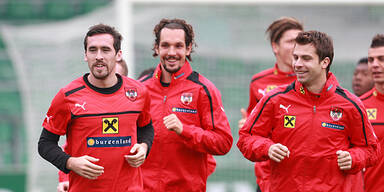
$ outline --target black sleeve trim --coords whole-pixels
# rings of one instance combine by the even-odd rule
[[[363,113],[359,106],[351,99],[347,96],[343,89],[338,86],[337,87],[335,91],[336,93],[340,95],[344,98],[346,99],[353,104],[358,111],[361,117],[362,125],[363,132],[366,143],[367,146],[368,144],[368,142],[366,134],[364,118]]]
[[[70,170],[66,168],[66,165],[67,161],[70,157],[70,155],[66,154],[58,145],[58,143],[60,136],[50,132],[44,128],[43,128],[38,144],[38,151],[41,157],[48,161],[65,173],[69,173],[71,171]]]
[[[81,86],[79,87],[66,92],[65,91],[65,96],[68,96],[76,92],[85,88],[86,88],[84,84],[83,86]]]
[[[295,83],[294,81],[291,85],[287,86],[287,87],[284,91],[280,92],[278,92],[268,97],[268,98],[264,103],[259,113],[252,124],[252,126],[250,128],[249,132],[252,136],[252,133],[251,132],[254,125],[261,115],[261,112],[262,114],[264,108],[271,98],[272,98],[280,94],[284,94],[290,91],[290,90],[294,90],[295,84]]]
[[[148,147],[147,153],[147,157],[148,155],[150,150],[153,142],[154,136],[154,129],[152,123],[152,121],[151,120],[148,124],[142,127],[137,127],[137,142],[140,143],[146,143]]]
[[[258,77],[253,78],[251,81],[252,84],[254,81],[255,81],[265,77],[273,74],[273,72],[270,72],[266,74]]]
[[[213,129],[215,129],[214,118],[213,110],[213,106],[212,97],[206,85],[205,85],[201,82],[199,80],[199,73],[195,71],[194,71],[186,78],[189,80],[190,80],[195,83],[201,85],[204,89],[208,97],[210,104],[210,109],[212,121],[212,125]]]

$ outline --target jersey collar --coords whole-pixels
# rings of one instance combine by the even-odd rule
[[[313,98],[317,98],[324,97],[328,96],[335,92],[335,90],[339,84],[335,76],[332,72],[328,72],[327,79],[327,80],[321,92],[322,93],[316,94],[311,92],[304,86],[299,82],[296,79],[295,88],[296,92],[297,92],[301,95]]]
[[[189,62],[186,60],[184,65],[180,68],[180,70],[175,73],[172,74],[172,79],[171,84],[178,82],[183,79],[187,78],[192,72],[192,69]],[[160,78],[162,74],[161,67],[161,63],[159,63],[154,73],[154,78],[159,79],[159,83],[160,82]]]
[[[297,75],[292,71],[288,72],[284,72],[279,69],[276,61],[274,68],[273,69],[273,74],[276,75],[286,76],[289,77]]]

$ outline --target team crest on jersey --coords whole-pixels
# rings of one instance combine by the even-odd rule
[[[111,118],[103,118],[102,121],[102,130],[103,134],[117,134],[119,129],[118,118],[119,117],[113,117]]]
[[[303,87],[300,87],[300,92],[301,94],[305,94],[305,91]]]
[[[330,112],[330,116],[333,121],[338,121],[342,118],[343,112],[344,111],[340,108],[336,107],[331,107]]]
[[[137,93],[137,89],[135,88],[126,88],[125,91],[126,91],[126,95],[129,100],[134,101],[136,100],[138,94]]]
[[[366,110],[368,117],[369,120],[376,120],[377,118],[377,108],[367,108]]]
[[[285,115],[284,118],[284,127],[287,128],[295,128],[296,116]]]
[[[185,105],[188,105],[192,102],[193,98],[193,94],[191,93],[182,93],[181,98],[180,98],[182,103]]]

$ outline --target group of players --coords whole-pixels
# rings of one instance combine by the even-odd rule
[[[229,124],[222,104],[220,92],[208,79],[192,69],[191,64],[195,43],[192,25],[181,19],[162,19],[153,30],[155,37],[152,55],[160,60],[155,70],[136,81],[118,73],[116,63],[122,60],[121,42],[122,36],[112,27],[102,24],[92,26],[84,38],[85,59],[91,71],[60,90],[53,100],[44,120],[43,128],[38,145],[40,155],[64,173],[69,173],[68,182],[58,186],[58,191],[205,191],[208,176],[214,172],[216,163],[212,155],[225,155],[231,148],[233,141]],[[368,77],[372,78],[374,87],[359,98],[341,87],[330,69],[334,55],[332,39],[327,34],[317,31],[304,31],[301,23],[294,18],[284,17],[273,22],[267,29],[276,62],[274,67],[258,73],[252,77],[248,110],[241,109],[242,118],[239,122],[239,138],[237,146],[246,158],[255,162],[255,173],[259,191],[377,191],[384,190],[380,173],[383,165],[380,142],[383,135],[384,115],[382,111],[384,100],[384,35],[375,36],[368,51]],[[353,88],[362,92],[366,86],[361,84],[361,75],[355,72]],[[67,136],[64,152],[57,143],[61,135]]]

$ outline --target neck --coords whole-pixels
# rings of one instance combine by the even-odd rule
[[[167,72],[165,69],[164,70],[162,66],[161,71],[162,69],[161,78],[161,82],[166,83],[171,83],[172,77],[172,73]]]
[[[326,83],[327,79],[325,75],[322,75],[320,79],[318,79],[313,83],[309,85],[304,85],[309,91],[316,94],[320,94],[321,93],[323,88]]]
[[[384,83],[375,83],[375,87],[378,92],[382,94],[384,94]]]
[[[281,59],[277,59],[277,66],[280,71],[285,72],[292,72],[293,70],[291,65],[288,65],[286,64],[281,61],[279,60]]]
[[[88,81],[94,86],[100,88],[108,88],[114,86],[117,82],[118,80],[116,75],[114,74],[116,73],[111,73],[109,76],[104,79],[98,79],[93,76],[92,73],[88,76]]]

